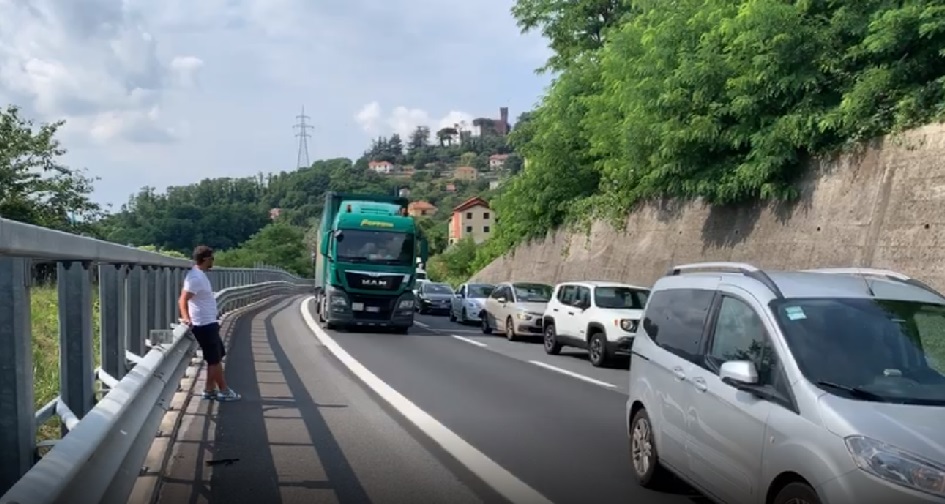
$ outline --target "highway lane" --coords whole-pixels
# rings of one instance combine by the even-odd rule
[[[525,350],[505,354],[454,338],[453,334],[474,338],[460,326],[454,331],[430,329],[418,326],[407,335],[353,331],[327,331],[328,335],[356,360],[384,382],[485,455],[556,504],[647,502],[657,504],[684,503],[703,500],[682,483],[665,492],[654,492],[637,487],[632,480],[624,415],[626,396],[619,390],[584,381],[528,363],[544,354],[540,345],[522,346]],[[429,327],[450,327],[433,317],[421,317],[420,322]],[[615,383],[627,370],[598,370]],[[493,341],[487,335],[488,345],[501,341],[497,335]],[[305,307],[313,314],[312,302]]]
[[[227,376],[232,387],[243,394],[242,401],[227,403],[203,400],[199,395],[204,386],[203,372],[194,385],[193,394],[182,412],[181,424],[171,439],[170,456],[162,471],[156,504],[222,502],[235,504],[264,502],[305,503],[398,504],[412,502],[487,504],[501,502],[494,492],[428,442],[411,426],[405,426],[400,415],[383,406],[316,340],[300,316],[300,297],[270,300],[223,324],[223,332],[228,341]],[[151,502],[146,497],[131,502]]]
[[[560,354],[556,356],[546,354],[543,347],[542,338],[537,336],[516,341],[508,341],[503,334],[497,333],[485,335],[477,325],[467,325],[449,321],[448,317],[421,315],[417,320],[420,327],[442,334],[448,335],[466,342],[533,365],[537,362],[544,364],[545,368],[581,376],[597,382],[601,385],[627,394],[629,358],[617,358],[611,368],[596,368],[589,362],[586,350],[569,347],[563,348]]]

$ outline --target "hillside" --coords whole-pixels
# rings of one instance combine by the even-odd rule
[[[496,278],[527,273],[549,279],[580,274],[582,261],[598,275],[647,279],[666,262],[701,258],[745,258],[776,266],[787,253],[806,254],[811,263],[863,262],[917,268],[917,259],[889,259],[898,243],[915,245],[915,255],[938,243],[933,238],[935,209],[922,207],[930,220],[914,230],[920,219],[903,200],[877,201],[877,185],[918,201],[935,201],[921,172],[936,173],[933,166],[917,162],[890,186],[880,177],[872,185],[860,182],[913,155],[909,150],[867,150],[886,160],[881,163],[854,155],[839,163],[861,167],[835,179],[820,179],[826,161],[858,144],[940,120],[945,114],[945,18],[935,2],[871,2],[840,0],[831,2],[683,1],[666,10],[660,4],[581,1],[565,4],[539,0],[519,3],[512,11],[523,30],[545,33],[554,52],[547,65],[559,73],[525,127],[513,134],[513,143],[529,163],[491,204],[502,219],[491,240],[477,250],[469,275],[514,250],[516,259],[499,260],[478,276]],[[860,229],[874,245],[853,241],[827,219]],[[883,217],[865,209],[875,204],[901,209],[901,215]],[[596,232],[586,251],[575,251],[583,231]],[[904,223],[899,236],[893,231],[894,217]],[[932,132],[926,136],[930,146],[941,140]],[[803,240],[820,239],[817,252]],[[796,256],[782,264],[803,264]],[[721,246],[739,242],[739,248]]]
[[[510,125],[495,127],[495,121],[483,118],[475,122],[478,134],[447,127],[431,135],[429,128],[420,126],[406,143],[398,135],[377,138],[358,160],[342,158],[316,161],[309,167],[251,177],[206,179],[194,184],[170,187],[163,195],[148,187],[141,189],[117,212],[98,221],[95,231],[110,241],[185,253],[201,242],[222,251],[219,261],[220,265],[249,266],[257,260],[281,265],[287,260],[293,270],[307,269],[309,255],[301,237],[314,226],[320,215],[326,191],[403,194],[415,201],[425,201],[437,207],[437,213],[419,219],[430,240],[433,254],[441,252],[447,245],[447,224],[451,209],[469,197],[480,196],[489,199],[507,178],[519,171],[522,163],[507,141]],[[299,239],[294,253],[267,254],[272,242],[266,235],[281,236],[280,241]],[[262,232],[278,224],[280,229]],[[238,250],[246,244],[253,250]]]

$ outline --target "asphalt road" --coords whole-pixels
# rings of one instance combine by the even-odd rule
[[[477,327],[450,323],[446,317],[421,316],[409,335],[377,334],[368,332],[328,331],[328,335],[364,367],[440,423],[555,504],[614,503],[641,502],[657,504],[704,502],[693,490],[681,482],[660,493],[638,487],[632,480],[624,415],[628,368],[598,369],[587,363],[586,352],[568,349],[558,356],[545,355],[539,338],[532,342],[510,342],[498,335],[483,335]]]
[[[164,467],[156,501],[160,504],[220,502],[230,504],[282,503],[409,504],[425,502],[468,504],[502,502],[495,493],[456,462],[449,459],[389,408],[385,408],[318,340],[300,316],[301,297],[271,301],[225,323],[221,332],[228,338],[227,375],[230,386],[244,396],[242,402],[222,403],[200,399],[204,384],[202,373],[182,414],[181,426],[171,441],[170,456]]]

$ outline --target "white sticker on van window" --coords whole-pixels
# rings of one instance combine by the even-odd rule
[[[795,306],[785,307],[785,312],[788,318],[793,321],[806,319],[806,316],[801,307]]]

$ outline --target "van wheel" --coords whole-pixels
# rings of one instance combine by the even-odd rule
[[[450,322],[454,322],[454,324],[457,320],[457,319],[452,308],[450,308],[449,313],[449,318]]]
[[[785,504],[789,503],[796,504],[820,504],[821,502],[815,491],[810,486],[805,483],[799,482],[792,482],[783,487],[778,493],[772,504]]]
[[[544,349],[547,354],[552,355],[558,355],[562,349],[562,345],[557,342],[555,328],[553,324],[546,324],[544,331]]]
[[[630,427],[630,454],[634,476],[642,487],[652,489],[658,486],[665,477],[665,471],[660,464],[653,433],[651,422],[645,409],[641,408],[633,417]]]

